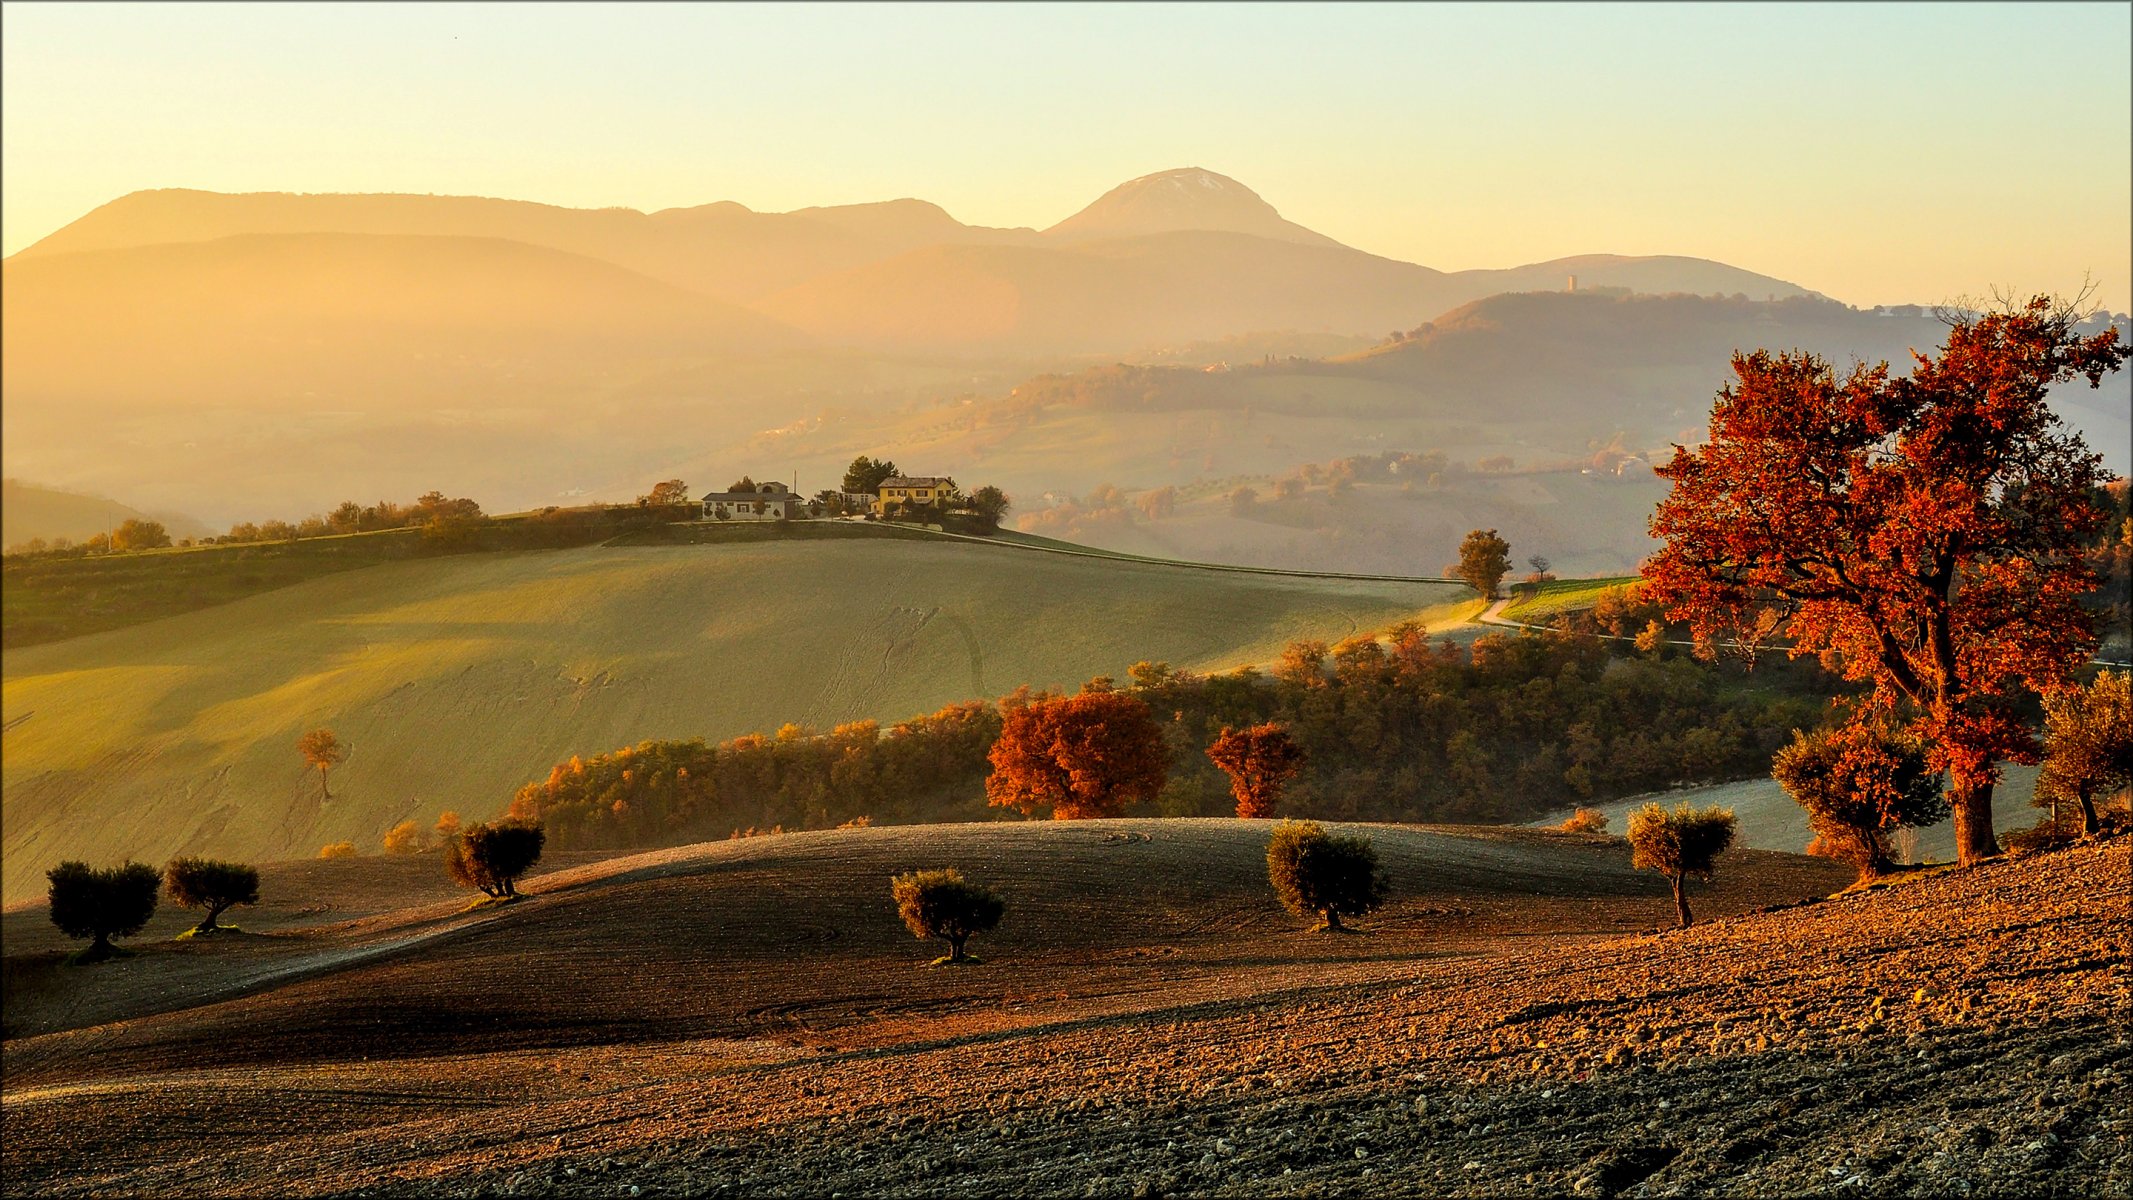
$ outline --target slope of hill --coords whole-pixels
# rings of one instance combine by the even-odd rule
[[[11,478],[0,483],[0,547],[13,547],[34,539],[64,538],[75,541],[110,530],[130,519],[153,519],[162,522],[173,538],[196,537],[208,531],[198,522],[180,514],[147,514],[112,500],[33,485]]]
[[[471,818],[501,812],[514,790],[564,759],[657,738],[725,738],[795,722],[823,729],[862,717],[893,721],[1025,684],[1071,686],[1147,658],[1202,670],[1271,660],[1288,641],[1374,630],[1457,594],[1458,587],[1245,575],[1044,554],[978,544],[871,540],[505,553],[394,563],[329,576],[206,610],[6,655],[4,697],[5,897],[35,890],[45,870],[64,858],[211,852],[249,858],[299,855],[347,838],[369,846],[394,822],[453,808]],[[352,746],[327,802],[293,746],[301,732],[323,724]]]
[[[150,1000],[156,981],[214,955],[239,975],[265,954],[292,967],[222,1004],[8,1041],[5,1166],[12,1184],[35,1193],[575,1191],[685,1193],[1209,1191],[1623,1194],[1634,1188],[1800,1194],[1846,1181],[1866,1192],[2040,1194],[2123,1190],[2122,1083],[2124,841],[1996,864],[1798,907],[1838,883],[1826,863],[1745,852],[1728,857],[1689,932],[1646,933],[1668,906],[1655,877],[1628,873],[1620,842],[1556,835],[1369,827],[1393,874],[1396,899],[1361,938],[1313,935],[1275,908],[1262,883],[1264,825],[1223,820],[844,831],[696,847],[551,873],[519,905],[456,916],[441,906],[347,927],[174,948],[99,969],[98,986]],[[881,877],[907,863],[958,862],[1007,892],[1009,914],[976,970],[912,971],[927,952],[895,927]],[[20,1004],[27,983],[64,979],[31,929],[35,908],[8,913],[10,1012],[51,1021],[61,996]]]

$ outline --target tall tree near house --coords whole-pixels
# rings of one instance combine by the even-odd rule
[[[346,759],[346,748],[331,730],[323,727],[306,732],[298,741],[297,748],[307,764],[319,770],[321,778],[322,800],[331,800],[328,784],[328,771]]]
[[[896,465],[887,459],[877,460],[862,455],[855,458],[848,467],[841,481],[842,490],[849,493],[876,493],[885,480],[900,473]]]
[[[676,479],[657,482],[653,485],[649,492],[639,497],[637,502],[640,507],[662,507],[686,504],[688,500],[688,488],[684,481]]]
[[[2082,553],[2102,517],[2090,495],[2101,479],[2100,459],[2058,421],[2046,402],[2047,388],[2085,378],[2093,388],[2130,356],[2116,328],[2085,338],[2075,333],[2076,305],[2042,297],[1976,314],[1951,314],[1947,347],[1936,357],[1918,353],[1912,375],[1892,379],[1887,364],[1857,366],[1843,376],[1810,352],[1736,354],[1733,380],[1718,394],[1705,447],[1677,450],[1658,473],[1673,484],[1650,524],[1665,546],[1644,565],[1644,595],[1689,624],[1706,650],[1724,633],[1752,644],[1773,633],[1848,678],[1872,683],[1875,705],[1903,716],[1948,779],[1960,861],[1967,865],[1997,853],[1991,801],[2001,759],[2036,763],[2041,749],[2016,708],[2025,693],[2059,686],[2098,645],[2093,619],[2080,602],[2097,582]]]
[[[1210,760],[1230,777],[1237,816],[1244,819],[1273,817],[1283,786],[1301,770],[1304,753],[1280,723],[1268,722],[1239,729],[1226,725],[1206,752]]]
[[[1470,532],[1460,544],[1456,575],[1476,589],[1483,599],[1495,599],[1499,596],[1498,588],[1502,579],[1510,571],[1509,544],[1493,530],[1477,530]]]

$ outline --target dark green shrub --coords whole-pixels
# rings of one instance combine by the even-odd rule
[[[446,870],[454,881],[497,898],[516,897],[515,882],[539,860],[546,836],[540,824],[494,823],[479,823],[469,826],[445,845]]]
[[[1284,905],[1300,916],[1320,916],[1325,931],[1342,932],[1341,916],[1363,916],[1383,904],[1389,882],[1379,869],[1374,847],[1360,836],[1331,836],[1315,821],[1286,821],[1276,827],[1267,846],[1268,879]]]
[[[165,868],[165,885],[170,899],[181,907],[206,909],[206,915],[193,929],[194,934],[209,934],[219,928],[217,920],[222,912],[232,906],[257,904],[259,877],[256,868],[244,864],[200,858],[179,858],[171,861]]]
[[[1004,901],[989,888],[964,878],[959,871],[951,868],[904,873],[891,878],[891,894],[907,927],[918,940],[937,938],[950,942],[951,953],[944,961],[957,964],[979,961],[966,955],[963,947],[969,937],[995,929],[1004,913]]]
[[[111,944],[109,938],[137,934],[155,913],[162,876],[152,867],[130,861],[116,868],[94,869],[79,861],[67,861],[48,872],[51,922],[69,937],[93,939],[92,944],[78,955],[78,962],[95,962],[119,953]]]

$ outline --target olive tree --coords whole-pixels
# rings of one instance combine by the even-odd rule
[[[206,915],[192,930],[195,935],[211,934],[220,928],[217,917],[225,910],[236,905],[252,905],[258,902],[259,875],[256,868],[245,864],[201,858],[177,858],[168,863],[163,874],[169,898],[181,907],[206,909]]]
[[[1323,930],[1342,933],[1341,916],[1362,916],[1383,905],[1389,881],[1379,869],[1374,847],[1363,837],[1330,835],[1315,821],[1285,821],[1276,827],[1267,846],[1268,879],[1284,905],[1300,916],[1321,917]]]
[[[957,869],[950,868],[909,872],[891,877],[891,893],[905,926],[920,940],[937,938],[948,941],[952,952],[940,962],[959,964],[980,961],[965,954],[965,944],[969,937],[994,930],[1004,913],[1004,901],[989,888],[964,878]]]
[[[515,882],[539,860],[546,838],[541,825],[500,822],[469,825],[444,846],[447,872],[454,881],[498,899],[516,898]]]
[[[118,867],[94,869],[79,861],[67,861],[48,871],[50,919],[68,937],[94,939],[78,956],[78,962],[100,961],[120,953],[109,941],[113,936],[132,936],[143,928],[156,910],[162,876],[154,867],[129,861]]]
[[[1737,827],[1733,810],[1716,806],[1698,809],[1685,802],[1669,810],[1653,802],[1630,815],[1626,833],[1632,848],[1632,867],[1658,871],[1670,879],[1681,928],[1688,928],[1693,920],[1685,892],[1685,877],[1710,878],[1717,857],[1731,847]]]

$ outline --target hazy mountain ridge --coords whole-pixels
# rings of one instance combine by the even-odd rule
[[[348,233],[500,237],[610,262],[653,279],[760,310],[835,343],[935,353],[1118,353],[1134,345],[1221,337],[1252,328],[1368,334],[1413,324],[1458,304],[1500,291],[1563,287],[1574,273],[1584,286],[1765,295],[1801,294],[1798,285],[1700,259],[1593,256],[1451,274],[1358,251],[1295,224],[1244,185],[1204,169],[1190,168],[1130,180],[1046,231],[965,226],[936,205],[913,199],[760,214],[732,201],[646,213],[620,208],[589,210],[491,198],[392,194],[224,194],[176,189],[136,192],[105,205],[13,256],[12,262],[87,250],[211,240],[239,234]]]
[[[112,530],[130,518],[159,520],[174,538],[202,535],[208,531],[199,522],[177,513],[146,513],[106,497],[85,495],[8,478],[0,482],[0,546],[13,547],[35,538],[80,540]]]

